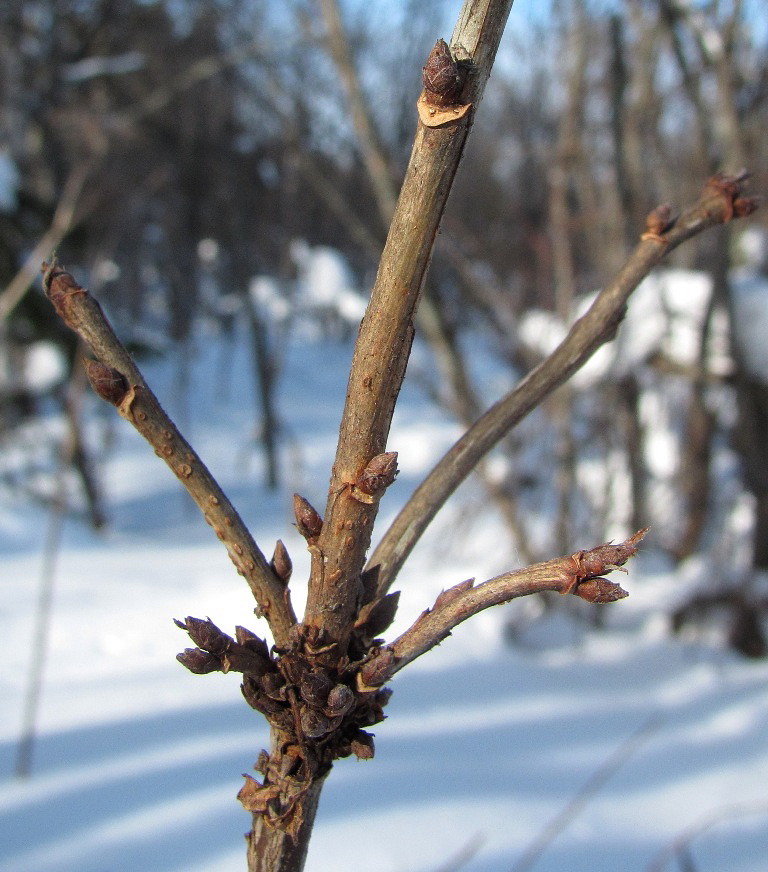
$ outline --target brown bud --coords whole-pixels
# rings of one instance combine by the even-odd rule
[[[119,406],[128,392],[128,384],[124,376],[118,371],[96,360],[84,359],[84,366],[87,377],[94,391],[99,397],[115,406]]]
[[[398,452],[385,452],[374,457],[356,479],[355,486],[362,492],[371,496],[378,495],[393,483],[398,473],[397,464]]]
[[[175,620],[176,625],[187,631],[191,639],[198,647],[215,655],[220,655],[226,652],[233,642],[232,638],[219,629],[210,619],[199,619],[189,616],[182,622]]]
[[[306,737],[311,738],[319,738],[333,731],[341,722],[341,718],[330,718],[310,706],[302,706],[300,710],[300,719],[301,727]]]
[[[270,564],[272,569],[280,580],[287,584],[290,579],[292,572],[292,562],[285,546],[282,540],[278,539],[276,543],[273,555]]]
[[[351,689],[345,684],[337,684],[332,689],[328,695],[324,711],[329,717],[336,717],[345,715],[354,708],[355,702],[355,696]]]
[[[298,494],[294,494],[294,512],[297,527],[302,536],[309,542],[314,540],[319,536],[322,529],[322,518],[306,499]]]
[[[195,674],[207,674],[216,671],[220,671],[221,666],[218,658],[211,654],[198,648],[188,648],[177,655],[176,659],[191,672]]]
[[[391,674],[390,670],[394,663],[395,657],[393,651],[388,648],[382,648],[371,659],[364,663],[360,670],[360,678],[365,686],[371,687],[375,687],[382,684],[390,678]]]
[[[614,602],[624,598],[630,594],[619,585],[601,577],[593,577],[577,585],[573,592],[578,596],[588,602],[598,604],[602,604]]]
[[[423,86],[429,101],[437,105],[445,106],[454,102],[459,90],[460,80],[458,66],[454,60],[447,43],[440,38],[433,47],[423,68]]]
[[[329,693],[333,687],[333,683],[329,675],[324,670],[317,670],[303,674],[300,680],[299,692],[303,700],[317,708],[324,708],[328,699]]]
[[[385,631],[391,624],[395,617],[398,607],[400,591],[387,594],[373,603],[355,629],[360,633],[364,633],[368,638],[372,639]]]

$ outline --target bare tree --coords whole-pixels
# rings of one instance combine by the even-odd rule
[[[397,453],[386,449],[389,429],[413,339],[415,316],[441,219],[513,0],[466,0],[449,44],[439,39],[426,61],[417,128],[410,159],[352,359],[345,404],[323,517],[298,494],[294,501],[296,523],[311,556],[308,598],[301,622],[297,621],[288,589],[292,563],[281,541],[268,560],[215,480],[163,410],[91,294],[54,261],[44,267],[43,287],[60,316],[90,347],[94,358],[85,364],[93,389],[141,433],[187,489],[251,589],[274,638],[274,647],[242,626],[231,637],[208,620],[190,617],[178,622],[194,643],[178,659],[192,672],[235,671],[243,674],[242,691],[247,703],[266,716],[271,728],[270,748],[260,753],[255,767],[261,778],[247,776],[238,798],[254,817],[246,851],[250,872],[293,872],[303,867],[322,786],[335,760],[352,754],[366,760],[375,754],[372,736],[365,729],[381,720],[391,691],[385,685],[402,668],[448,636],[456,625],[488,607],[543,590],[575,595],[592,603],[609,603],[627,596],[620,586],[604,577],[634,556],[645,529],[617,545],[605,544],[504,574],[479,584],[464,580],[444,592],[396,639],[387,643],[379,637],[389,627],[397,608],[398,594],[390,590],[409,553],[445,500],[494,445],[614,335],[632,290],[669,251],[709,227],[752,212],[756,202],[742,195],[743,178],[716,176],[707,183],[698,201],[675,218],[665,205],[650,213],[640,239],[618,272],[553,353],[508,394],[487,410],[425,478],[366,562],[380,498],[397,476]]]

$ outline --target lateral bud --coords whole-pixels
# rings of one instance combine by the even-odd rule
[[[670,228],[673,222],[672,217],[672,210],[670,205],[666,203],[658,206],[646,216],[644,233],[640,236],[643,241],[649,239],[664,243],[662,234]]]
[[[195,674],[207,674],[212,672],[221,670],[221,665],[219,659],[208,652],[204,651],[199,648],[187,648],[176,656],[176,659],[191,672]]]
[[[284,584],[288,584],[292,573],[292,561],[282,540],[278,539],[270,563],[270,565],[275,574]]]
[[[460,79],[459,68],[451,53],[449,46],[443,39],[439,39],[432,49],[423,68],[423,85],[428,103],[439,106],[445,106],[453,104],[456,100],[460,87]]]
[[[323,522],[321,517],[318,513],[307,500],[298,494],[294,494],[293,502],[294,512],[297,527],[300,533],[308,543],[314,542],[321,532]]]
[[[128,392],[128,384],[124,376],[117,370],[97,360],[85,359],[84,364],[86,375],[95,393],[102,399],[115,406],[120,405]]]
[[[358,500],[369,503],[382,494],[385,489],[393,483],[398,473],[397,462],[398,452],[385,452],[373,457],[362,472],[358,475],[353,485],[352,494]]]
[[[614,602],[627,597],[630,594],[618,584],[601,577],[593,577],[582,582],[576,585],[573,593],[588,602],[596,604],[604,604]]]
[[[209,619],[200,619],[189,616],[184,621],[174,620],[177,626],[187,631],[192,641],[200,648],[216,656],[224,654],[231,646],[234,640],[220,629]]]

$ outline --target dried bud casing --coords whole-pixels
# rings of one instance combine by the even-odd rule
[[[118,371],[96,360],[84,359],[84,366],[87,377],[95,393],[102,399],[115,406],[119,406],[124,399],[128,391],[128,384],[124,376]]]
[[[272,558],[270,562],[271,567],[279,579],[286,584],[289,582],[292,572],[292,561],[282,540],[278,539],[276,543]]]
[[[322,528],[322,518],[306,499],[298,494],[294,494],[293,503],[294,511],[297,527],[302,536],[309,542],[314,540],[320,535]]]
[[[455,101],[459,91],[460,79],[458,66],[452,56],[447,43],[440,38],[433,47],[423,68],[423,86],[429,102],[442,106],[449,105]]]
[[[397,462],[398,452],[385,452],[374,457],[367,465],[363,471],[356,479],[355,486],[362,492],[371,496],[377,496],[393,483],[398,473]]]
[[[351,752],[360,760],[372,759],[374,757],[375,749],[373,737],[372,735],[360,729],[351,742]]]

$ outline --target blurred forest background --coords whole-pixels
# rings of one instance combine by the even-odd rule
[[[102,526],[109,517],[92,459],[103,447],[86,436],[81,419],[82,374],[74,344],[39,291],[39,266],[52,252],[101,300],[121,335],[137,354],[174,352],[182,363],[201,319],[223,331],[246,322],[252,338],[256,414],[266,485],[280,485],[285,443],[275,406],[283,342],[297,320],[310,318],[322,333],[348,339],[360,309],[356,292],[370,285],[410,146],[422,63],[458,5],[441,0],[333,4],[327,0],[189,0],[5,0],[0,8],[0,443],[2,500],[55,501],[50,474],[62,452],[78,494],[67,508]],[[617,0],[613,3],[561,0],[542,5],[518,0],[443,223],[420,315],[419,333],[429,351],[412,372],[432,399],[467,424],[494,398],[477,362],[489,359],[513,381],[530,370],[573,319],[584,299],[622,264],[650,210],[663,202],[688,203],[713,171],[750,169],[755,193],[766,190],[768,170],[768,35],[761,1]],[[608,361],[557,394],[518,429],[478,473],[488,498],[499,510],[522,562],[540,560],[651,525],[654,544],[675,562],[706,551],[708,577],[673,617],[676,628],[716,615],[733,646],[750,655],[766,654],[768,543],[768,376],[739,330],[751,288],[766,296],[764,214],[748,224],[705,234],[675,254],[675,267],[701,271],[701,293],[682,300],[655,284],[654,340],[619,342]],[[320,254],[337,270],[337,293],[308,294],[301,278]],[[33,426],[38,416],[54,411],[70,421],[65,445]],[[39,362],[55,348],[60,362],[44,379]],[[685,354],[674,336],[686,330]],[[742,548],[746,527],[754,545]]]

